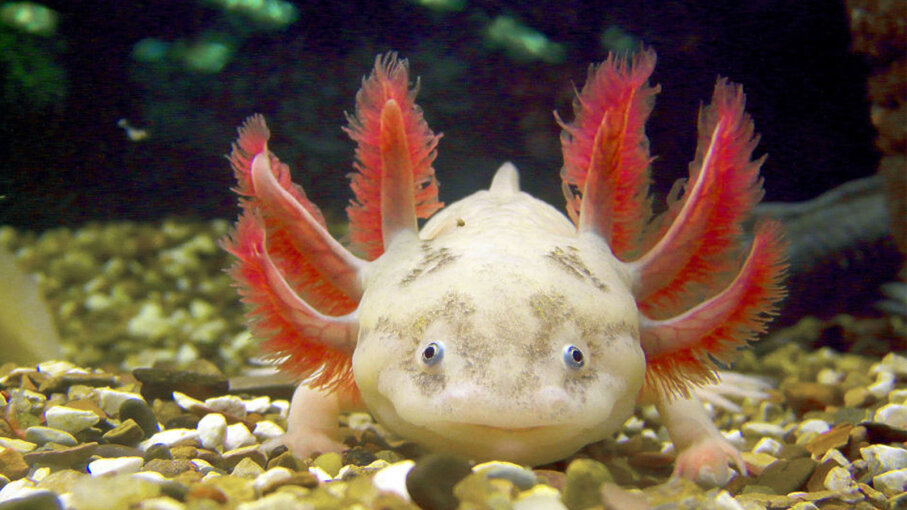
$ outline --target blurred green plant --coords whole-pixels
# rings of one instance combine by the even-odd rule
[[[0,23],[26,33],[47,37],[54,35],[59,17],[56,12],[42,5],[31,2],[7,2],[0,5]]]
[[[28,2],[11,2],[0,4],[0,101],[6,109],[33,112],[60,105],[67,95],[68,81],[65,69],[56,62],[65,49],[64,42],[54,37],[57,19],[55,12],[42,6]]]
[[[563,45],[552,41],[542,33],[523,24],[510,16],[499,15],[492,20],[485,32],[486,43],[493,48],[501,48],[514,60],[528,62],[539,60],[551,64],[563,63],[566,55],[566,51]]]

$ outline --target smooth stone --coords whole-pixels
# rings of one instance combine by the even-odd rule
[[[57,495],[52,492],[45,490],[32,490],[19,497],[3,501],[0,505],[0,510],[62,510],[64,507]]]
[[[230,470],[243,459],[250,458],[260,465],[264,467],[267,461],[265,455],[255,446],[247,446],[224,452],[222,456],[222,467],[226,470]]]
[[[167,460],[165,459],[155,459],[145,463],[141,468],[141,471],[148,471],[157,472],[168,478],[172,478],[188,470],[192,470],[194,466],[190,460],[182,459]]]
[[[142,466],[144,462],[142,457],[120,457],[118,458],[104,458],[93,461],[88,464],[88,471],[92,476],[96,476],[120,474],[130,474],[138,472]]]
[[[235,423],[226,427],[226,432],[223,444],[223,448],[226,450],[232,450],[243,447],[255,445],[256,441],[254,437],[248,429],[243,423]]]
[[[814,382],[795,382],[783,388],[783,392],[787,398],[787,403],[799,413],[805,413],[811,411],[820,411],[829,406],[836,405],[840,405],[842,396],[837,386],[821,384]]]
[[[818,463],[809,457],[800,457],[789,460],[780,460],[767,466],[763,472],[755,478],[755,485],[770,487],[777,495],[785,495],[801,488],[809,479]]]
[[[380,490],[394,493],[410,502],[411,499],[406,487],[406,482],[407,476],[415,464],[413,460],[406,460],[400,462],[394,463],[376,472],[372,478],[372,483]]]
[[[95,452],[99,445],[93,442],[91,443],[86,443],[73,447],[50,450],[36,451],[28,453],[23,456],[26,462],[31,466],[51,466],[74,467],[84,465]]]
[[[241,419],[245,419],[247,413],[245,404],[240,398],[232,395],[227,395],[207,399],[204,403],[206,406],[214,411],[226,414]]]
[[[67,492],[71,492],[76,483],[90,475],[71,469],[61,469],[51,473],[39,482],[37,483],[36,488],[48,490],[57,494],[62,494]]]
[[[51,442],[66,446],[74,446],[78,444],[76,438],[68,432],[49,427],[41,426],[32,426],[25,430],[25,440],[41,445]]]
[[[907,492],[907,468],[890,471],[874,476],[872,480],[872,484],[875,489],[880,491],[887,496],[890,497]]]
[[[551,487],[541,485],[527,491],[520,495],[520,499],[512,504],[513,510],[568,510],[561,500],[560,493]],[[611,509],[622,508],[618,506],[609,506],[605,508]]]
[[[893,404],[886,404],[878,409],[875,413],[873,419],[874,422],[878,422],[899,429],[907,429],[907,405]]]
[[[563,490],[563,503],[571,510],[581,510],[594,506],[601,505],[601,488],[604,483],[614,483],[614,479],[606,466],[600,462],[590,459],[575,459],[567,466],[566,477]]]
[[[146,462],[157,459],[168,460],[172,459],[173,457],[169,447],[167,445],[158,443],[150,446],[149,448],[145,449],[143,457]]]
[[[99,444],[93,455],[97,457],[104,458],[133,457],[143,457],[143,452],[137,448],[125,445],[113,444]]]
[[[860,456],[867,462],[867,466],[871,475],[874,476],[889,471],[900,469],[907,468],[907,449],[902,447],[898,448],[880,444],[866,447],[860,449]]]
[[[242,400],[242,402],[245,407],[247,413],[267,414],[271,406],[271,399],[267,396],[262,396],[248,400]]]
[[[206,475],[216,469],[212,464],[204,460],[199,458],[189,460],[192,464],[199,473],[203,475]]]
[[[17,439],[0,437],[0,447],[13,449],[23,454],[33,451],[37,446],[34,442]]]
[[[249,457],[247,457],[240,460],[234,467],[231,472],[231,475],[254,479],[265,472],[261,465],[257,463]]]
[[[143,430],[143,438],[149,438],[160,431],[156,416],[150,406],[144,400],[132,398],[128,398],[122,402],[118,410],[120,420],[125,421],[131,419]]]
[[[148,439],[144,441],[139,446],[144,450],[155,444],[164,444],[171,448],[175,446],[191,444],[198,444],[198,432],[194,429],[176,428],[178,429],[171,429],[156,433]]]
[[[829,471],[824,480],[824,485],[826,489],[838,492],[854,492],[859,490],[855,482],[846,468],[838,466],[836,466]]]
[[[155,398],[169,399],[174,391],[178,391],[197,399],[203,399],[226,394],[229,390],[229,381],[223,374],[206,374],[181,370],[173,370],[154,368],[138,368],[133,371],[133,376],[142,383],[141,391],[146,400],[151,401]]]
[[[263,420],[256,423],[252,434],[258,441],[263,442],[278,438],[286,433],[280,426],[269,420]]]
[[[56,406],[47,410],[44,415],[48,426],[57,429],[72,433],[77,433],[90,427],[98,423],[101,419],[93,412],[65,406]]]
[[[270,489],[284,481],[288,480],[292,477],[293,472],[286,468],[280,467],[275,467],[263,472],[257,476],[253,482],[253,486],[259,493],[264,494],[271,491]]]
[[[94,389],[94,394],[98,400],[100,406],[108,415],[113,416],[120,412],[123,403],[128,400],[136,400],[144,402],[142,396],[137,393],[122,391],[106,387]],[[120,418],[123,419],[122,415]]]
[[[446,454],[430,454],[416,461],[406,477],[406,488],[411,497],[413,502],[423,508],[430,508],[436,510],[455,510],[459,505],[459,501],[453,491],[455,485],[472,473],[469,462],[460,457]]]
[[[325,472],[332,477],[336,477],[343,464],[342,456],[338,453],[334,452],[328,452],[320,455],[314,459],[312,466],[322,469]]]
[[[769,437],[763,437],[755,445],[752,450],[753,453],[761,453],[773,456],[777,456],[783,447],[783,445],[776,439]]]
[[[21,453],[11,448],[0,447],[0,474],[11,480],[16,480],[26,475],[29,470],[29,466]]]
[[[742,424],[741,431],[745,437],[770,437],[778,440],[783,439],[786,432],[784,428],[779,425],[771,423],[753,421]]]
[[[202,447],[213,450],[215,450],[224,446],[227,434],[227,423],[225,418],[222,414],[216,413],[212,413],[205,416],[200,419],[196,428]]]
[[[134,419],[129,418],[110,430],[101,435],[105,442],[123,445],[136,445],[145,438],[145,431],[138,425]]]
[[[513,463],[497,461],[493,461],[480,464],[473,467],[473,471],[482,474],[487,478],[492,479],[503,479],[508,480],[514,484],[519,490],[527,490],[537,484],[537,478],[533,472],[519,465]]]

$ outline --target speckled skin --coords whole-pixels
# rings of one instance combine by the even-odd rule
[[[364,402],[382,424],[401,435],[440,450],[448,450],[479,459],[504,458],[532,465],[561,458],[612,433],[631,413],[644,378],[645,362],[638,338],[638,312],[630,290],[630,275],[599,236],[578,234],[570,221],[550,206],[518,190],[516,167],[506,163],[497,173],[490,190],[478,192],[442,210],[416,235],[404,230],[393,239],[384,255],[363,274],[365,292],[359,307],[359,338],[353,358],[353,371]],[[422,359],[422,352],[430,342],[443,343],[443,360],[430,367]],[[582,350],[583,367],[568,366],[563,352],[570,344]]]

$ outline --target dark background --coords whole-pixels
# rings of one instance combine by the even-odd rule
[[[58,96],[22,86],[12,78],[10,58],[0,59],[0,223],[36,230],[94,220],[153,220],[172,215],[206,218],[235,218],[235,199],[228,190],[234,181],[225,158],[237,127],[248,114],[264,113],[274,134],[270,148],[292,167],[296,179],[328,216],[339,217],[351,195],[346,184],[354,146],[341,131],[345,111],[352,111],[360,77],[370,71],[376,53],[395,49],[410,60],[413,76],[421,76],[422,91],[418,100],[433,131],[444,133],[435,165],[446,203],[486,186],[498,164],[511,159],[521,169],[524,188],[561,208],[559,131],[551,112],[555,109],[570,120],[572,87],[583,85],[588,64],[607,57],[598,36],[610,25],[656,49],[659,61],[652,80],[663,86],[647,128],[654,156],[655,192],[662,197],[676,178],[685,176],[695,148],[696,110],[710,95],[718,74],[743,84],[762,140],[756,154],[770,154],[763,168],[767,201],[805,200],[848,180],[874,173],[877,163],[865,89],[867,67],[852,53],[844,4],[832,1],[791,1],[666,2],[623,0],[610,2],[554,1],[516,2],[471,1],[459,12],[439,13],[409,2],[328,1],[296,2],[300,18],[284,30],[256,30],[247,20],[202,2],[169,0],[135,1],[72,0],[43,2],[61,15],[54,37],[10,36],[3,51],[32,63],[59,71]],[[149,64],[132,58],[133,45],[145,38],[190,42],[211,34],[230,40],[236,49],[230,62],[217,74],[194,73],[172,63]],[[511,16],[565,46],[565,60],[555,63],[520,61],[485,43],[484,30],[500,14]],[[132,143],[116,124],[121,117],[151,132],[147,140]]]

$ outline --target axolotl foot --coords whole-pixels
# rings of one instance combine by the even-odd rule
[[[735,465],[742,474],[746,473],[745,465],[739,451],[723,437],[719,436],[706,436],[686,448],[678,454],[672,476],[676,476],[690,479],[703,486],[710,487],[718,487],[723,486],[729,482],[733,474],[731,464]]]
[[[746,474],[746,467],[740,454],[716,428],[703,405],[694,395],[689,398],[662,398],[655,403],[678,454],[676,460],[673,475],[691,479],[704,486],[724,486],[733,476],[731,466],[735,465],[741,474]]]
[[[287,432],[278,440],[283,444],[295,455],[301,458],[306,458],[314,453],[339,452],[349,448],[339,441],[340,432],[338,422],[340,403],[336,393],[329,393],[300,384],[294,393],[288,414],[287,423]]]

